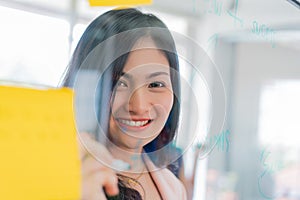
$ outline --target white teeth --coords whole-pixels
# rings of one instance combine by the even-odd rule
[[[133,126],[138,127],[142,126],[148,123],[148,120],[142,121],[138,121],[124,120],[120,119],[122,120],[119,120],[120,122],[129,126]]]

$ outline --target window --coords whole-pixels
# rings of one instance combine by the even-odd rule
[[[289,200],[300,198],[299,190],[300,186],[299,178],[300,176],[300,127],[299,123],[300,115],[300,81],[275,81],[264,86],[261,94],[259,128],[259,137],[261,148],[261,154],[260,158],[262,171],[259,181],[260,192],[263,197],[275,199],[281,199],[283,198]],[[274,182],[274,185],[269,184]]]
[[[69,25],[67,21],[60,19],[31,13],[19,10],[4,7],[0,7],[0,22],[1,26],[0,49],[0,80],[5,80],[53,86],[57,86],[61,76],[68,62],[69,44],[68,40],[69,32]]]

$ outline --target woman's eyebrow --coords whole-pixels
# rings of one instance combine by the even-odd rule
[[[162,72],[155,72],[150,74],[145,78],[149,79],[157,76],[164,75],[170,76],[171,75],[167,72],[160,71]]]
[[[167,72],[159,71],[161,72],[155,72],[150,74],[146,76],[146,79],[149,79],[157,76],[164,75],[169,76],[171,75]],[[133,76],[132,75],[128,73],[122,72],[121,75],[121,77],[128,79],[133,79]]]
[[[132,79],[132,75],[128,74],[129,73],[122,72],[121,75],[121,77],[123,77],[127,79]]]

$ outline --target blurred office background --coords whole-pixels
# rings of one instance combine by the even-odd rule
[[[186,184],[189,188],[190,198],[196,200],[261,200],[265,199],[284,200],[300,200],[300,37],[300,10],[285,0],[158,0],[154,0],[152,5],[139,7],[144,11],[154,13],[166,23],[170,29],[191,39],[205,51],[212,62],[207,64],[216,67],[223,82],[226,99],[216,99],[223,102],[226,109],[225,121],[219,135],[211,135],[209,125],[213,108],[211,97],[220,92],[212,87],[208,90],[203,83],[214,84],[216,73],[209,73],[210,77],[201,77],[206,80],[190,81],[199,102],[199,118],[202,122],[193,133],[184,130],[186,137],[179,138],[178,146],[186,147],[184,157]],[[56,87],[67,65],[73,50],[87,25],[92,19],[111,8],[107,7],[90,7],[87,0],[0,0],[0,80],[4,80],[46,85]],[[194,60],[198,59],[197,52],[179,40],[177,45]],[[187,63],[182,62],[181,69],[187,80],[192,80],[193,73],[188,72]],[[193,111],[188,102],[188,93],[182,101],[184,109]],[[208,149],[214,147],[208,155],[202,152],[205,145]]]

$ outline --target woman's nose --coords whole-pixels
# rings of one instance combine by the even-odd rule
[[[150,107],[149,99],[147,97],[147,91],[142,87],[135,89],[131,94],[129,98],[129,102],[128,109],[131,114],[139,115],[147,113],[149,111]]]

